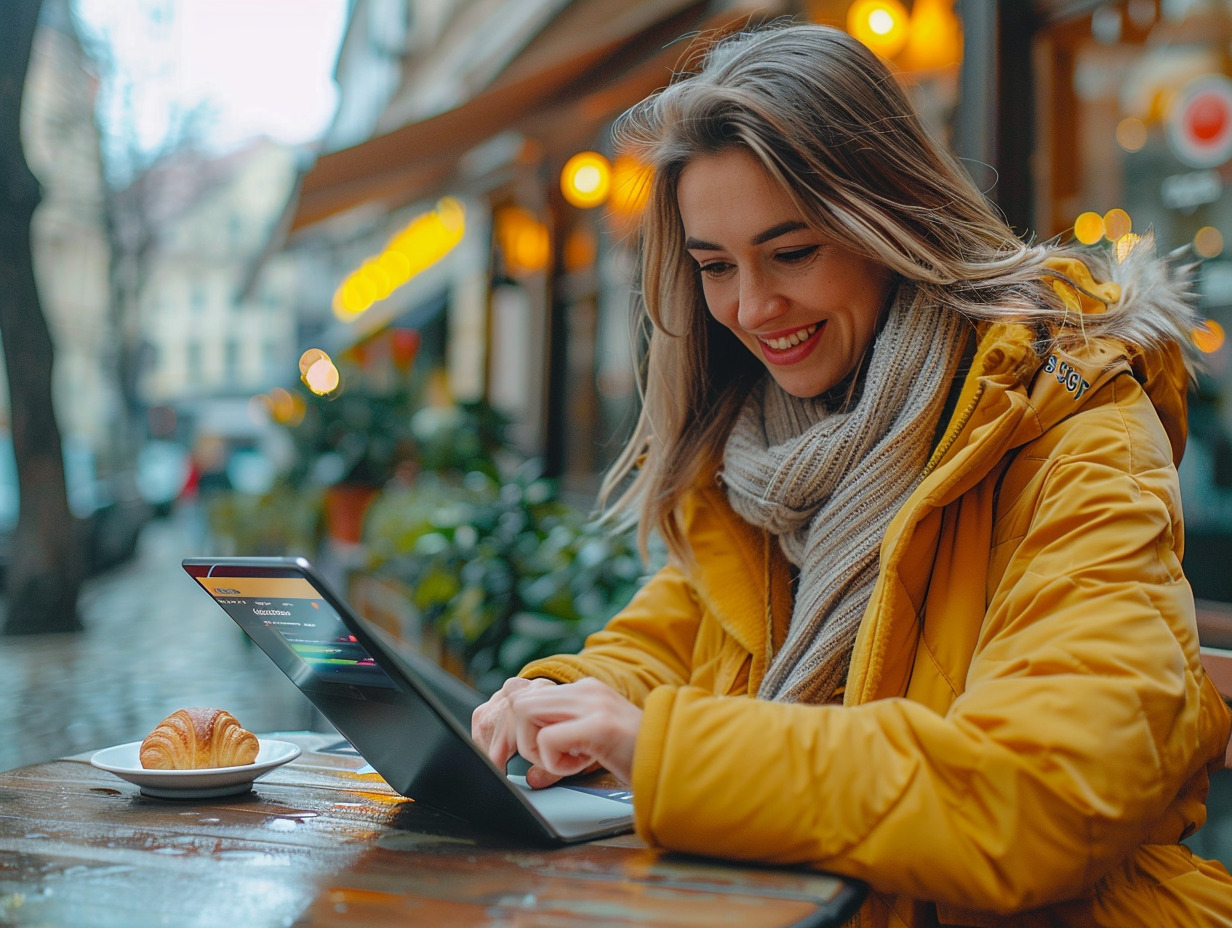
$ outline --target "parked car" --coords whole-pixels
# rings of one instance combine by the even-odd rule
[[[70,438],[63,442],[66,487],[70,512],[79,519],[85,546],[87,571],[94,573],[119,565],[133,556],[141,530],[152,515],[152,508],[139,491],[135,472],[122,472],[105,476],[100,475],[94,453],[87,446]],[[16,465],[10,436],[0,437],[0,583],[4,582],[19,512],[19,494]]]

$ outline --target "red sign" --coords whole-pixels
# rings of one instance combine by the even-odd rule
[[[1191,80],[1181,88],[1169,109],[1167,120],[1167,135],[1170,146],[1180,161],[1193,168],[1209,168],[1217,166],[1232,158],[1232,80],[1222,74],[1207,74]]]

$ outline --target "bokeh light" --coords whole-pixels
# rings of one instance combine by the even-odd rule
[[[310,348],[302,353],[298,365],[301,377],[306,376],[308,369],[315,363],[320,360],[329,358],[328,354],[322,349],[318,348]]]
[[[946,69],[961,64],[963,43],[962,26],[954,11],[954,0],[915,0],[912,4],[906,45],[897,60],[905,70],[917,71]]]
[[[909,37],[908,18],[907,10],[899,0],[856,0],[847,11],[847,31],[877,54],[886,58],[892,58],[903,49]]]
[[[1137,152],[1145,146],[1148,136],[1147,125],[1140,119],[1132,116],[1123,118],[1116,127],[1115,135],[1118,145],[1127,152]]]
[[[1130,216],[1124,209],[1115,208],[1104,214],[1103,219],[1105,234],[1109,241],[1114,242],[1132,231],[1132,221]]]
[[[1199,350],[1205,353],[1215,353],[1223,347],[1225,340],[1225,331],[1218,321],[1207,319],[1202,326],[1193,330],[1194,343]]]
[[[461,203],[454,198],[446,197],[437,202],[436,209],[418,216],[392,238],[381,254],[367,258],[360,267],[346,278],[335,293],[333,303],[335,315],[343,321],[350,321],[406,283],[412,278],[445,257],[462,239],[465,233],[465,211]]]
[[[1196,253],[1203,258],[1214,258],[1222,252],[1224,243],[1222,233],[1216,228],[1212,226],[1204,226],[1195,233],[1193,240],[1193,246]]]
[[[250,418],[259,424],[264,424],[269,420],[284,425],[294,426],[302,422],[306,412],[306,406],[302,397],[298,394],[294,394],[281,387],[275,387],[267,394],[260,394],[251,398],[248,407]]]
[[[565,164],[561,171],[560,182],[562,194],[569,203],[580,208],[592,208],[605,202],[611,189],[612,167],[604,155],[591,151],[585,151],[573,155]]]
[[[494,218],[495,234],[502,253],[506,269],[514,277],[543,270],[549,262],[551,251],[551,239],[548,229],[533,213],[521,207],[507,206],[497,211]]]
[[[327,357],[315,361],[304,374],[303,381],[310,390],[318,395],[324,396],[334,392],[340,384],[340,373],[332,360]]]
[[[282,387],[274,387],[269,394],[269,407],[275,421],[280,422],[287,422],[292,418],[295,404],[291,393]]]
[[[1092,211],[1087,211],[1078,216],[1074,224],[1074,231],[1075,237],[1081,244],[1092,245],[1104,238],[1105,231],[1104,220],[1100,214]]]

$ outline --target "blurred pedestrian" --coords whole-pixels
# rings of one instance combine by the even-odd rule
[[[191,451],[189,468],[181,498],[188,511],[194,542],[202,554],[210,549],[212,508],[233,488],[227,469],[228,446],[225,440],[219,436],[207,434],[199,437],[195,442]]]

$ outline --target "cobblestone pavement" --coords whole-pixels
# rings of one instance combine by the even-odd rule
[[[136,557],[121,568],[87,581],[79,604],[86,631],[80,634],[0,638],[0,770],[139,739],[171,711],[188,705],[227,708],[251,731],[307,729],[320,719],[305,698],[180,568],[182,557],[203,553],[194,544],[194,525],[186,512],[145,526]]]
[[[136,559],[121,568],[87,583],[80,606],[86,628],[84,634],[0,638],[0,770],[139,739],[172,710],[188,706],[215,706],[228,709],[251,731],[270,731],[328,727],[304,697],[180,569],[181,558],[203,552],[193,539],[198,533],[187,513],[146,526]],[[1187,842],[1196,852],[1232,867],[1232,771],[1222,771],[1213,778],[1208,824]]]

